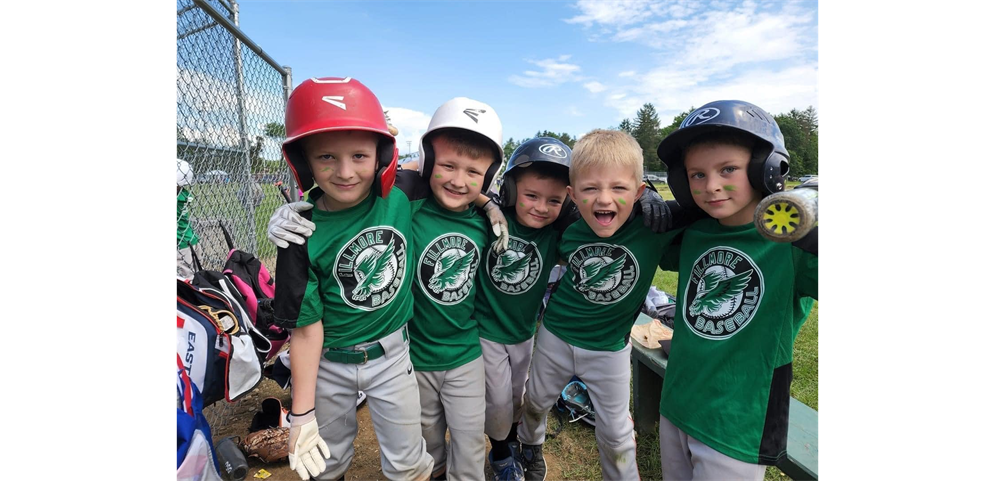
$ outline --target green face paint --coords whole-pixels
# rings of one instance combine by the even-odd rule
[[[471,182],[471,185],[475,187],[479,185],[478,184],[474,182]]]
[[[520,201],[519,206],[520,206],[524,208],[525,207],[524,203],[521,203]]]
[[[330,167],[326,167],[320,172],[324,172],[330,170]]]
[[[434,178],[438,179],[442,177],[441,174],[436,174],[435,173]]]
[[[626,201],[624,199],[620,198],[618,200],[622,205],[626,205]]]
[[[697,190],[692,190],[692,193],[695,195],[700,195],[701,193],[701,191]]]
[[[733,185],[724,185],[723,188],[726,191],[736,191],[736,187]]]
[[[588,199],[582,199],[582,202],[586,204],[588,201]]]

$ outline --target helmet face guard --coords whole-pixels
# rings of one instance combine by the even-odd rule
[[[523,142],[512,154],[509,159],[503,176],[504,180],[500,190],[501,203],[503,207],[514,206],[517,196],[517,185],[512,171],[516,169],[524,169],[538,162],[544,162],[553,165],[562,166],[564,176],[567,178],[572,156],[572,151],[569,146],[557,139],[549,137],[537,137]],[[571,202],[570,197],[566,196],[558,218],[565,216],[568,211]]]
[[[366,86],[351,77],[331,78],[312,78],[304,81],[293,91],[287,104],[285,124],[287,137],[282,146],[283,155],[301,190],[307,191],[314,186],[313,174],[299,141],[305,137],[321,132],[359,130],[379,134],[376,157],[376,176],[373,186],[374,194],[381,197],[387,196],[395,180],[398,154],[395,138],[390,134],[380,102]]]
[[[503,157],[502,134],[502,126],[499,118],[492,108],[486,103],[463,97],[457,97],[446,102],[436,110],[425,133],[422,137],[419,146],[418,170],[423,179],[428,180],[434,167],[435,155],[431,143],[433,133],[445,129],[461,129],[477,133],[488,139],[493,146],[495,159],[485,174],[481,191],[486,193],[492,188]]]
[[[784,177],[788,172],[788,155],[781,132],[774,118],[761,108],[747,102],[735,100],[711,102],[693,111],[676,130],[661,141],[656,152],[668,168],[667,182],[678,203],[684,208],[698,208],[691,194],[684,162],[684,156],[688,145],[701,135],[712,132],[735,131],[744,132],[754,138],[755,142],[747,172],[749,183],[764,196],[784,190]]]

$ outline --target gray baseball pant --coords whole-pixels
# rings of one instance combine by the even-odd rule
[[[703,481],[748,480],[759,481],[764,479],[766,466],[744,462],[730,457],[715,450],[685,433],[661,415],[659,432],[662,475],[664,480],[690,480]]]
[[[521,420],[525,389],[534,341],[534,337],[523,342],[511,345],[493,342],[480,337],[480,341],[485,368],[486,399],[485,434],[493,439],[502,440],[508,436],[512,423]]]
[[[485,396],[484,365],[482,356],[466,364],[446,371],[416,371],[421,405],[421,432],[426,442],[427,450],[434,460],[433,474],[446,466],[447,479],[460,481],[467,480],[483,480],[486,445],[484,435]],[[450,442],[447,450],[445,436],[448,427]]]

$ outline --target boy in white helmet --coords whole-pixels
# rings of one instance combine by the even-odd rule
[[[419,382],[422,432],[434,461],[433,479],[446,475],[451,479],[483,479],[485,452],[484,428],[485,392],[484,366],[476,321],[472,318],[476,289],[475,276],[488,241],[487,222],[471,209],[471,201],[490,189],[497,176],[502,159],[502,125],[492,107],[482,102],[462,97],[446,101],[434,114],[419,146],[419,172],[428,182],[432,193],[413,217],[415,266],[414,317],[411,323],[412,361]],[[448,448],[446,442],[447,428],[450,439]]]
[[[176,159],[177,169],[177,276],[189,280],[194,277],[193,248],[200,240],[189,223],[189,205],[192,195],[186,187],[193,183],[194,175],[189,163],[181,159]]]

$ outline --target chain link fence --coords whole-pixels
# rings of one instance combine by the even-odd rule
[[[177,92],[176,157],[189,163],[193,173],[187,174],[189,199],[183,203],[184,193],[178,193],[177,220],[178,224],[177,249],[193,242],[196,255],[204,269],[221,270],[229,250],[222,229],[229,233],[235,248],[255,254],[272,273],[275,269],[276,247],[265,239],[266,224],[275,209],[285,202],[276,184],[281,183],[297,196],[291,173],[282,159],[280,144],[285,139],[284,114],[290,81],[290,69],[277,64],[237,28],[238,5],[228,0],[177,0]],[[181,173],[178,161],[178,182]]]

